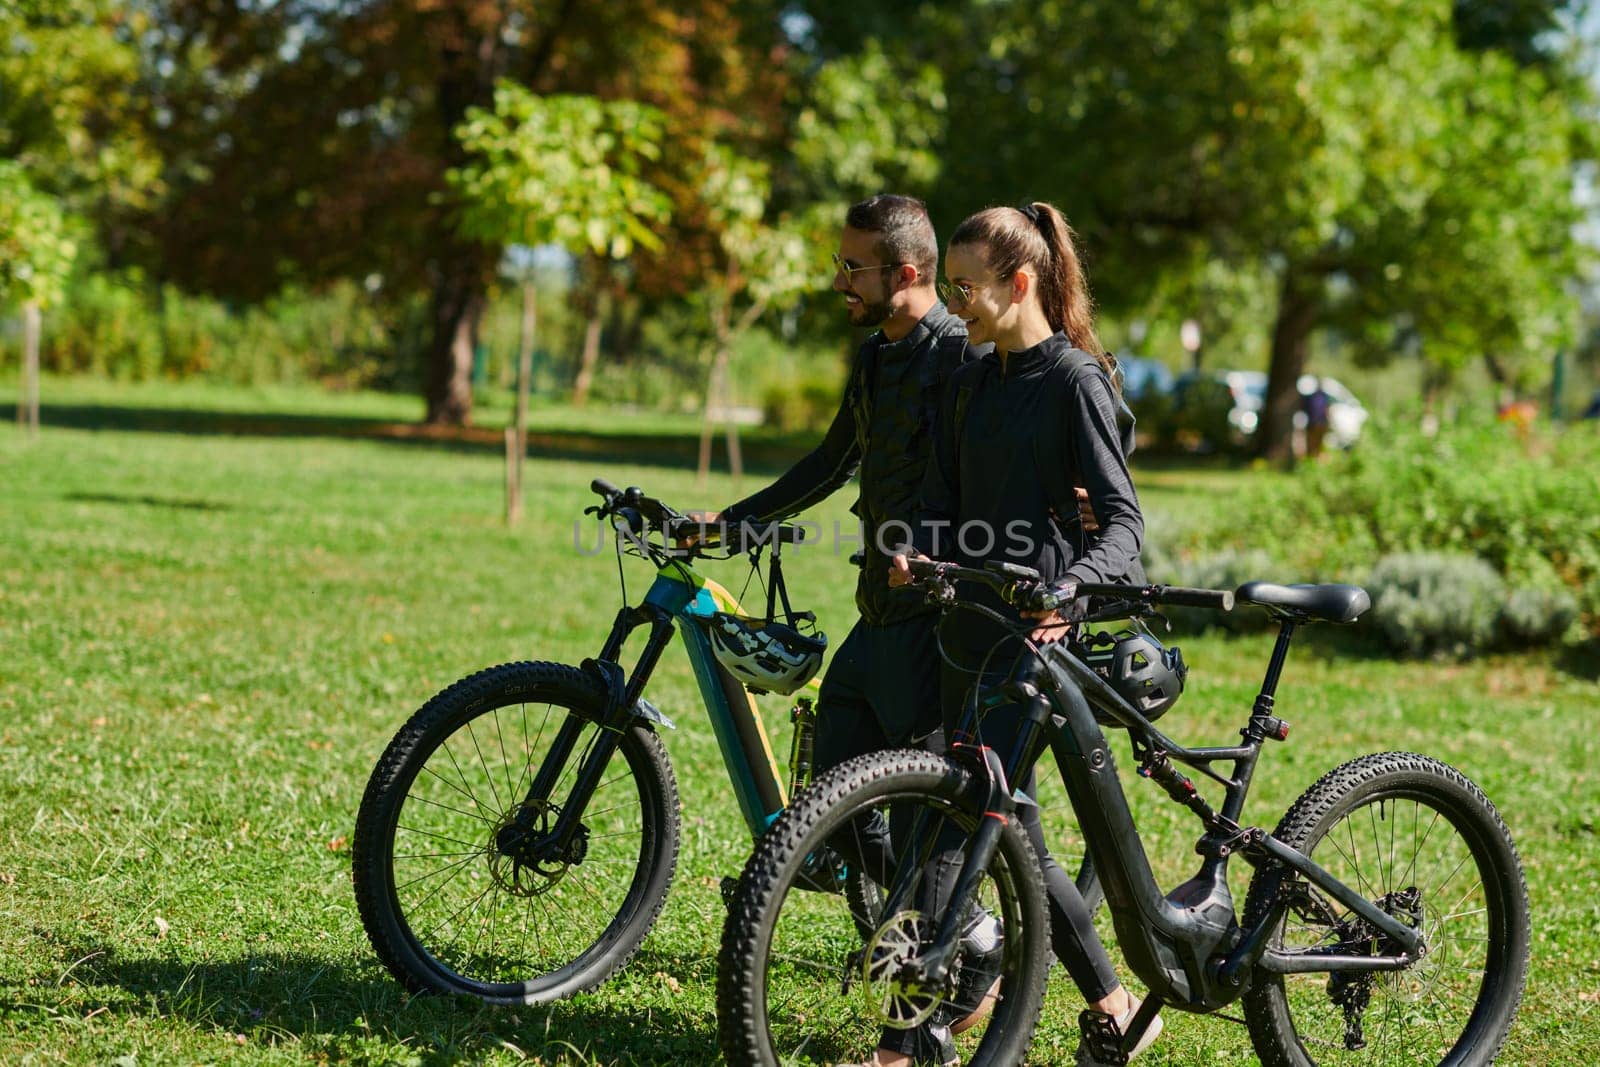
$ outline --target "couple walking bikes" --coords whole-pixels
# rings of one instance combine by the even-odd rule
[[[1049,583],[1117,582],[1137,569],[1144,526],[1127,465],[1133,430],[1093,324],[1092,305],[1071,229],[1056,208],[1044,203],[986,209],[964,220],[950,238],[943,281],[937,281],[938,245],[925,206],[909,196],[881,195],[851,206],[840,235],[833,282],[854,326],[878,328],[859,349],[841,406],[819,446],[768,487],[715,513],[697,516],[708,523],[767,523],[795,516],[843,486],[858,469],[865,558],[856,590],[860,619],[838,649],[823,680],[817,704],[815,763],[819,773],[861,754],[909,746],[943,749],[972,691],[1012,674],[1031,655],[1001,622],[970,613],[952,613],[940,632],[939,614],[909,582],[907,557],[928,556],[980,567],[997,560],[1035,569]],[[1127,1026],[1139,1004],[1120,984],[1077,886],[1046,849],[1036,808],[1024,805],[1019,814],[1044,870],[1052,923],[1052,946],[1088,1004]],[[918,1028],[885,1030],[872,1067],[956,1062],[952,1038],[990,1012],[997,980],[981,961],[999,952],[994,921],[980,911],[969,918],[962,985],[952,1007]],[[999,708],[985,715],[981,742],[1007,757],[1022,721],[1018,709]],[[1063,638],[1074,621],[1056,612],[1031,613],[1035,643]],[[1024,613],[996,599],[988,606],[1017,623]],[[1158,1017],[1138,1047],[1141,1051],[1161,1030]],[[1032,776],[1016,786],[1032,794]],[[1078,1062],[1096,1063],[1085,1047]]]

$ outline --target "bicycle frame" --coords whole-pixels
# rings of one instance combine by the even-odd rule
[[[1027,704],[1026,720],[1010,763],[1001,772],[992,751],[960,742],[951,749],[988,780],[988,804],[1003,804],[1007,816],[1016,808],[1007,784],[1025,777],[1047,745],[1052,750],[1103,889],[1127,965],[1152,993],[1133,1030],[1140,1033],[1164,1002],[1192,1012],[1212,1012],[1240,997],[1252,968],[1278,973],[1400,970],[1418,959],[1421,935],[1299,853],[1261,830],[1237,824],[1264,741],[1287,737],[1287,725],[1271,715],[1274,693],[1296,622],[1284,618],[1265,679],[1238,746],[1188,748],[1167,737],[1062,644],[1045,647],[1049,693],[1027,682],[1007,682],[998,692]],[[1248,931],[1240,928],[1226,877],[1228,859],[1237,852],[1283,881],[1296,874],[1369,922],[1403,950],[1397,955],[1344,955],[1272,952],[1265,945],[1291,903],[1286,893]],[[1159,890],[1095,710],[1132,735],[1141,772],[1200,817],[1207,830],[1195,849],[1204,857],[1199,873],[1167,894]],[[965,867],[933,946],[924,954],[926,976],[941,980],[955,946],[955,933],[973,873],[987,868],[999,836],[986,819],[966,848]],[[1225,800],[1219,813],[1169,761],[1188,763],[1225,787]],[[1231,777],[1211,768],[1216,762],[1233,762]],[[901,898],[898,883],[889,907]]]
[[[659,568],[656,579],[639,605],[620,609],[600,654],[581,666],[605,686],[607,695],[600,733],[582,759],[575,782],[550,833],[535,847],[542,853],[562,855],[581,826],[581,817],[630,720],[636,717],[673,728],[672,722],[641,695],[676,627],[683,641],[742,813],[754,837],[759,837],[786,807],[789,799],[754,698],[716,660],[699,621],[719,611],[741,612],[738,602],[721,584],[697,574],[686,562],[675,560]],[[531,786],[522,810],[532,812],[548,800],[582,733],[585,721],[573,715],[564,723]],[[640,627],[649,627],[649,636],[629,676],[618,661],[628,638]],[[515,835],[529,832],[518,822],[505,830],[507,846]]]

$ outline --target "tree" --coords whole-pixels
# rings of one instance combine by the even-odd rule
[[[786,306],[817,280],[807,265],[820,233],[832,228],[826,219],[837,211],[817,205],[802,214],[769,214],[770,174],[766,164],[742,157],[723,146],[712,146],[705,161],[702,201],[708,205],[719,237],[719,268],[710,278],[702,296],[712,328],[697,477],[702,487],[709,472],[714,425],[719,411],[726,423],[730,466],[736,482],[743,474],[736,424],[730,414],[729,361],[734,342],[770,309]]]
[[[151,265],[189,285],[243,299],[262,299],[287,281],[379,275],[388,294],[430,293],[434,331],[424,374],[429,421],[451,423],[469,418],[472,346],[500,247],[460,236],[445,190],[445,174],[469,161],[452,134],[473,108],[490,109],[496,82],[507,77],[540,94],[578,93],[659,107],[671,132],[652,179],[674,199],[674,217],[682,215],[705,139],[758,122],[776,90],[767,59],[777,33],[775,20],[747,27],[741,0],[617,0],[603,4],[522,0],[431,0],[421,3],[212,0],[148,0],[163,12],[158,33],[152,34],[147,79],[167,151],[172,192],[167,208],[150,219],[159,239]]]
[[[1414,334],[1429,359],[1449,363],[1490,351],[1527,356],[1565,336],[1574,310],[1562,283],[1574,274],[1572,168],[1590,149],[1583,131],[1590,101],[1529,21],[1490,32],[1452,21],[1458,12],[1483,13],[1490,3],[1398,0],[1167,0],[1002,0],[977,7],[923,5],[911,13],[812,0],[810,45],[823,55],[849,52],[857,35],[889,32],[942,72],[953,115],[940,141],[944,166],[933,198],[936,215],[955,218],[985,203],[1043,196],[1061,204],[1085,240],[1097,299],[1115,312],[1142,307],[1174,277],[1220,260],[1239,277],[1269,278],[1274,296],[1269,394],[1257,447],[1271,456],[1284,455],[1311,332],[1329,325],[1372,353]],[[1517,65],[1531,47],[1539,61]]]
[[[39,347],[42,307],[60,299],[76,253],[76,243],[69,234],[64,213],[54,199],[35,191],[20,164],[0,159],[0,307],[15,302],[22,305],[23,329],[22,378],[18,406],[18,423],[35,435],[39,426]]]
[[[39,423],[38,362],[42,307],[61,301],[79,246],[71,217],[80,214],[108,220],[121,210],[147,203],[155,184],[156,161],[128,118],[135,101],[128,87],[136,62],[128,38],[139,24],[106,0],[26,0],[0,8],[0,306],[19,302],[23,319],[23,377],[18,420],[35,432]]]
[[[573,253],[586,252],[609,260],[627,257],[637,245],[657,249],[662,243],[651,227],[668,219],[667,196],[641,176],[646,164],[659,157],[664,117],[654,109],[627,101],[607,102],[584,96],[539,97],[510,81],[497,86],[492,110],[471,109],[455,133],[470,161],[446,176],[459,201],[459,230],[465,237],[492,247],[508,241],[526,246],[557,245]],[[537,307],[531,278],[523,283],[524,326],[519,355],[517,401],[508,486],[508,518],[515,522],[521,511],[521,466],[525,452],[527,399]]]

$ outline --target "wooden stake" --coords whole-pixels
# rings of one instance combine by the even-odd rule
[[[37,437],[40,423],[39,408],[39,352],[41,328],[41,313],[39,303],[29,300],[22,306],[23,334],[23,373],[18,402],[18,426],[30,437]]]

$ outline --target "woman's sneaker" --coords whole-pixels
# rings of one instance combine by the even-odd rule
[[[1110,1067],[1127,1062],[1143,1052],[1156,1040],[1164,1027],[1161,1017],[1156,1015],[1132,1049],[1127,1050],[1125,1057],[1118,1060],[1097,1059],[1088,1038],[1080,1039],[1076,1060],[1077,1067]],[[1113,1018],[1106,1013],[1085,1011],[1082,1016],[1098,1019],[1106,1029],[1102,1031],[1102,1036],[1109,1036],[1113,1041],[1119,1040],[1131,1025],[1143,1001],[1130,995],[1130,1003],[1126,1011]],[[1087,1029],[1092,1023],[1081,1019],[1081,1024]]]
[[[961,963],[955,995],[948,1004],[952,1015],[951,1032],[958,1035],[986,1019],[992,1012],[998,996],[1004,953],[1003,931],[999,922],[986,911],[980,911],[963,933]]]

